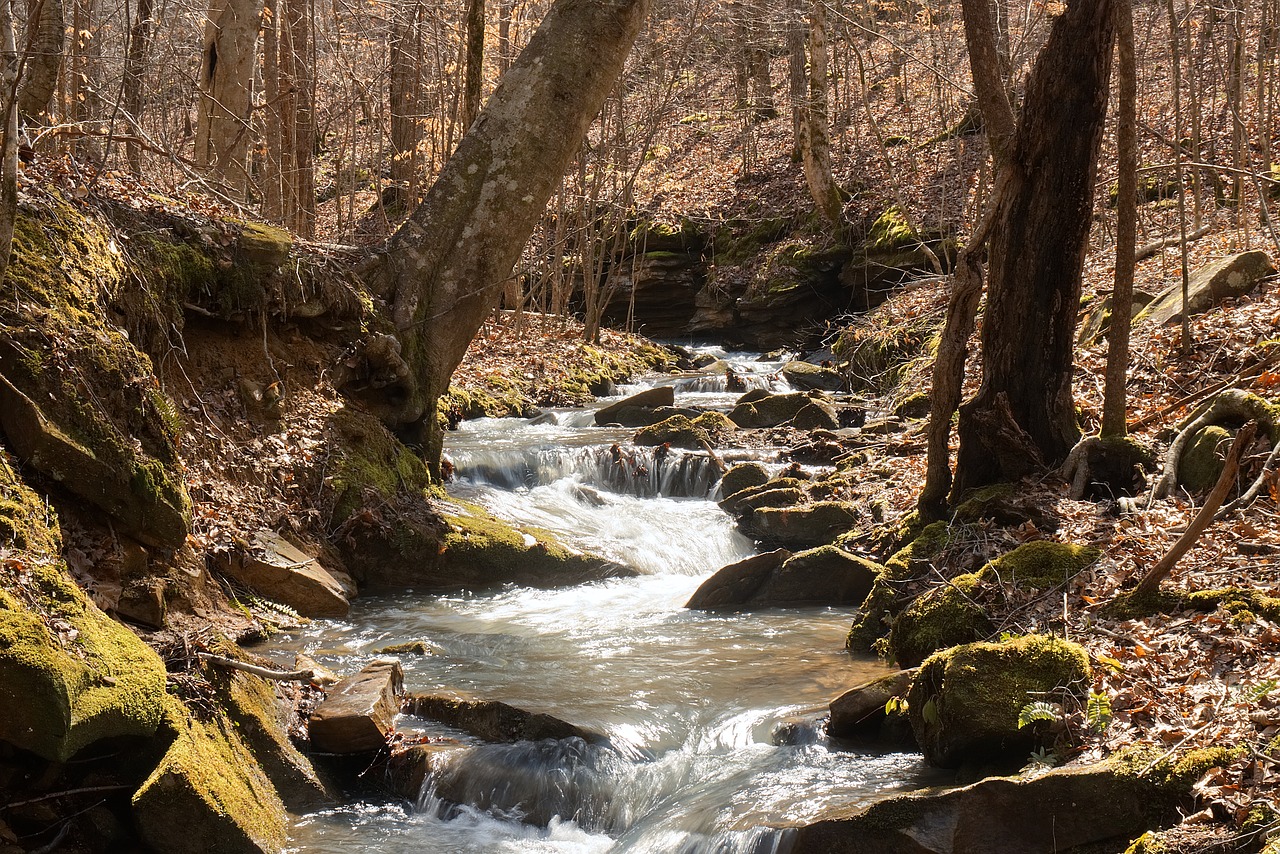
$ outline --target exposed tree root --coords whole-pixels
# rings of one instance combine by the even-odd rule
[[[1239,389],[1230,389],[1217,396],[1203,412],[1184,427],[1171,444],[1166,454],[1161,478],[1154,485],[1148,499],[1148,507],[1156,500],[1171,494],[1178,480],[1178,469],[1182,455],[1191,439],[1204,428],[1225,420],[1257,420],[1270,435],[1276,429],[1275,416],[1261,411],[1258,398]]]

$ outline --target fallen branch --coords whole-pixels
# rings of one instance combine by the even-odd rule
[[[1276,348],[1270,355],[1248,367],[1243,369],[1233,376],[1210,387],[1193,393],[1177,400],[1158,411],[1128,425],[1129,432],[1134,432],[1162,419],[1171,413],[1211,395],[1222,391],[1238,383],[1255,378],[1267,369],[1280,362],[1280,348]]]
[[[1248,490],[1225,507],[1216,515],[1215,520],[1220,520],[1232,514],[1237,510],[1250,504],[1258,495],[1266,484],[1272,471],[1280,457],[1280,441],[1277,441],[1265,461],[1261,471]]]
[[[214,665],[230,669],[238,670],[264,678],[279,681],[287,681],[310,682],[314,677],[314,672],[310,669],[306,669],[294,671],[278,671],[229,658],[204,652],[196,652],[197,657]]]
[[[1135,251],[1135,262],[1144,260],[1153,256],[1163,249],[1178,245],[1181,241],[1181,236],[1170,236],[1144,245]],[[1205,225],[1200,228],[1186,235],[1186,241],[1196,240],[1209,234],[1212,229],[1213,225]]]
[[[1189,549],[1214,520],[1216,513],[1234,484],[1244,449],[1251,443],[1258,427],[1257,422],[1250,420],[1238,433],[1227,456],[1222,473],[1203,506],[1186,530],[1173,545],[1162,559],[1141,578],[1132,593],[1135,598],[1155,593],[1164,579],[1171,573],[1176,563]]]

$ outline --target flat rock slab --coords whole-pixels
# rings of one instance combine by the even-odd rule
[[[254,534],[249,549],[228,561],[224,568],[229,575],[266,597],[291,607],[304,617],[323,618],[344,618],[349,610],[349,598],[356,590],[345,573],[330,570],[273,532],[262,530]]]
[[[1076,850],[1079,846],[1115,842],[1108,850],[1123,850],[1129,841],[1164,819],[1168,804],[1148,782],[1104,765],[1053,771],[1032,779],[990,778],[963,788],[891,798],[859,811],[831,810],[827,816],[796,830],[791,854],[1042,854],[1046,852]]]
[[[330,690],[328,696],[312,713],[309,726],[312,747],[319,752],[340,754],[376,751],[385,747],[387,735],[392,729],[400,705],[398,699],[403,687],[403,674],[399,661],[382,660],[371,663],[357,673],[341,681]]]
[[[1255,289],[1261,280],[1277,273],[1266,253],[1257,250],[1226,257],[1202,267],[1191,276],[1188,288],[1187,313],[1192,316],[1203,313],[1225,299],[1246,294]],[[1158,294],[1135,318],[1135,323],[1142,321],[1164,324],[1180,321],[1183,314],[1181,281]]]
[[[555,739],[580,738],[591,743],[600,743],[606,740],[601,734],[579,727],[547,714],[529,712],[499,701],[479,700],[454,696],[412,695],[405,698],[401,708],[404,713],[435,721],[466,732],[487,741],[501,743]]]

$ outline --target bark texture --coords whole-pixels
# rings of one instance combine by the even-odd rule
[[[436,403],[479,326],[497,304],[518,256],[620,73],[650,4],[649,0],[558,0],[488,101],[422,203],[391,240],[385,264],[395,285],[394,312],[409,376],[389,392],[387,416],[424,445],[429,464],[438,476],[442,435],[435,415]]]
[[[225,191],[238,199],[245,195],[248,179],[246,160],[250,134],[249,117],[256,50],[263,0],[216,0],[209,11],[203,38],[199,87],[201,94],[198,110],[195,159],[214,181],[222,185]]]
[[[1038,466],[1061,463],[1079,438],[1071,390],[1074,335],[1092,207],[1098,153],[1106,112],[1114,35],[1113,0],[1073,0],[1057,20],[1028,80],[1023,111],[1015,133],[991,231],[987,305],[982,326],[983,375],[979,393],[960,409],[959,446],[953,495],[990,483],[1020,478]]]
[[[798,143],[807,186],[821,215],[839,231],[843,228],[843,201],[833,177],[829,125],[827,90],[828,59],[827,26],[825,0],[814,0],[810,11],[808,41],[809,63],[809,97],[801,109],[801,132]]]
[[[34,38],[31,42],[31,51],[18,95],[18,113],[23,124],[47,124],[49,106],[56,88],[65,48],[64,6],[61,0],[43,0],[35,7],[39,13],[35,23]]]

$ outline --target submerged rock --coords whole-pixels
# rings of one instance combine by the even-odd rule
[[[607,740],[601,734],[573,725],[551,715],[530,712],[499,701],[478,700],[454,696],[426,695],[411,695],[404,698],[400,708],[403,713],[435,721],[471,734],[486,741],[500,743],[578,738],[591,743],[601,743]]]

